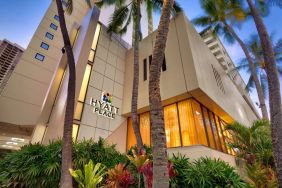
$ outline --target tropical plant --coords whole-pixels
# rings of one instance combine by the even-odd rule
[[[106,182],[106,186],[104,187],[115,188],[127,188],[131,185],[134,184],[134,178],[130,172],[126,169],[125,165],[120,163],[121,164],[117,164],[113,169],[109,169],[107,173],[108,176]]]
[[[36,187],[41,188],[47,188],[51,187],[54,188],[59,187],[61,160],[62,141],[55,141],[57,142],[52,142],[47,145],[38,144],[28,145],[21,148],[21,150],[6,154],[4,158],[0,160],[0,185],[7,187],[11,186],[12,187],[16,186],[23,187],[32,188]],[[95,163],[102,163],[107,169],[112,168],[119,163],[128,163],[127,155],[123,155],[116,151],[114,145],[107,145],[104,140],[100,139],[97,143],[92,140],[86,140],[74,143],[73,147],[73,163],[74,169],[81,169],[91,160]]]
[[[235,151],[237,157],[245,159],[249,165],[259,162],[265,166],[274,168],[274,160],[272,150],[269,122],[264,120],[260,121],[256,121],[249,127],[248,127],[237,122],[235,122],[226,126],[226,130],[228,130],[232,135],[233,139],[228,141],[228,145]]]
[[[265,25],[259,13],[252,0],[247,0],[250,10],[252,16],[254,20],[258,33],[263,51],[264,57],[264,62],[266,62],[266,70],[268,83],[269,93],[269,104],[270,112],[271,128],[273,149],[275,160],[278,176],[279,186],[282,187],[282,154],[281,150],[282,144],[282,105],[281,97],[280,84],[277,66],[275,59],[275,53],[268,33]],[[275,3],[281,6],[282,5],[281,0],[272,0],[269,2]],[[259,0],[262,2],[267,2],[264,0]]]
[[[264,119],[268,120],[268,114],[267,109],[265,103],[265,97],[256,72],[255,65],[250,55],[247,47],[234,30],[231,25],[232,24],[238,23],[246,18],[246,15],[242,6],[239,1],[227,0],[200,0],[201,6],[205,13],[205,15],[197,18],[193,20],[194,24],[206,27],[210,27],[217,33],[224,36],[229,42],[234,42],[234,38],[241,47],[248,61],[251,72],[251,74],[255,84],[262,113]]]
[[[164,114],[163,110],[161,97],[160,92],[160,72],[164,56],[169,28],[171,13],[174,4],[174,0],[164,0],[163,5],[162,11],[156,37],[155,45],[154,45],[152,61],[150,68],[149,81],[149,105],[150,109],[151,129],[152,140],[153,150],[153,187],[157,188],[160,187],[164,188],[169,187],[169,176],[167,168],[167,162],[168,164],[167,155],[167,150],[165,129],[164,122]]]
[[[247,45],[247,46],[252,58],[254,63],[255,63],[257,75],[258,75],[260,82],[264,92],[264,95],[267,96],[268,86],[267,77],[265,67],[266,63],[264,61],[263,52],[260,40],[259,39],[258,35],[251,35],[250,39],[244,43]],[[281,76],[282,74],[282,39],[279,39],[276,43],[272,42],[273,44],[274,53],[277,64],[278,71]],[[242,58],[240,65],[235,69],[241,70],[245,70],[250,73],[250,69],[246,58]],[[253,87],[254,85],[254,81],[252,77],[253,76],[250,76],[247,83],[246,90],[250,91]],[[271,38],[273,42],[273,35]]]
[[[98,164],[94,165],[91,159],[88,164],[84,165],[84,172],[83,172],[79,169],[77,170],[69,169],[70,173],[75,180],[78,184],[78,188],[96,188],[102,181],[105,174],[104,169],[105,171],[105,167],[100,163],[96,163]]]
[[[174,155],[171,159],[177,172],[177,174],[171,183],[171,187],[195,187],[199,188],[222,187],[227,187],[240,188],[247,187],[247,185],[240,177],[235,171],[235,169],[225,162],[218,159],[202,158],[198,159],[191,163],[185,156],[179,155]]]

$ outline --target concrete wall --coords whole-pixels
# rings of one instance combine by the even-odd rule
[[[236,120],[248,125],[252,121],[256,119],[255,113],[252,111],[228,76],[224,71],[214,56],[205,44],[200,36],[185,16],[184,14],[179,14],[176,19],[173,19],[170,24],[166,50],[165,53],[167,67],[166,71],[161,73],[161,96],[164,104],[170,103],[190,97],[194,97],[217,114],[227,121]],[[140,79],[138,105],[139,111],[147,111],[149,103],[148,96],[148,78],[145,82],[143,79],[143,59],[149,57],[152,53],[156,32],[155,32],[140,42],[140,58],[139,75]],[[126,71],[123,106],[123,114],[130,115],[131,94],[133,73],[133,52],[131,48],[127,55],[126,62]],[[213,66],[221,78],[222,85],[224,91],[220,88],[214,74]]]
[[[78,139],[88,139],[93,138],[98,141],[99,137],[106,138],[122,124],[122,123],[127,120],[123,117],[121,115],[123,96],[124,81],[125,69],[125,60],[127,48],[120,43],[118,38],[112,37],[106,32],[106,29],[103,25],[99,37],[98,44],[96,54],[94,61],[93,68],[91,74],[88,88],[86,98],[86,102],[84,107],[80,126],[78,135]],[[110,119],[103,116],[100,116],[93,112],[93,107],[89,104],[91,98],[95,99],[100,100],[102,92],[108,92],[112,94],[113,98],[112,105],[119,108],[119,113],[114,119]]]
[[[21,125],[35,125],[40,116],[42,108],[48,94],[48,89],[56,70],[59,61],[62,55],[61,50],[63,46],[59,22],[54,19],[54,15],[57,15],[57,10],[55,2],[52,2],[29,44],[20,61],[14,72],[11,76],[10,80],[0,97],[0,121]],[[74,5],[73,13],[70,16],[66,14],[66,21],[69,32],[70,31],[74,23],[80,23],[89,9],[86,3],[82,1],[73,1]],[[36,53],[40,53],[45,56],[43,63],[34,58]],[[41,42],[49,43],[49,49],[45,50],[40,47]],[[50,40],[45,37],[46,32],[50,32],[54,35],[54,39]],[[58,30],[55,31],[49,27],[52,22],[58,26]]]

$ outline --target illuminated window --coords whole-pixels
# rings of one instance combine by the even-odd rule
[[[83,103],[81,102],[77,102],[76,109],[75,110],[74,119],[76,120],[80,120],[81,118],[83,106]]]
[[[143,144],[147,144],[145,145],[150,146],[150,114],[148,111],[147,113],[141,114],[140,117],[140,130],[143,143]]]
[[[194,121],[192,108],[191,104],[191,100],[186,100],[182,102],[180,102],[179,101],[178,106],[180,125],[182,138],[182,142],[183,146],[186,146],[198,144],[197,132],[196,129]]]
[[[132,119],[130,118],[128,118],[127,134],[127,149],[130,149],[131,147],[136,145],[136,140],[134,132],[132,123]]]
[[[92,66],[89,64],[87,64],[83,79],[80,91],[78,100],[81,102],[84,102],[86,96],[86,92],[88,84],[88,83],[90,76]]]
[[[94,61],[95,51],[91,50],[90,49],[89,58],[88,56],[88,61],[93,62]]]
[[[212,114],[209,110],[209,116],[210,120],[213,133],[215,141],[215,142],[217,149],[222,151],[220,139],[218,135],[218,132],[214,118],[213,113]]]
[[[205,123],[207,131],[208,139],[209,139],[209,143],[211,148],[216,149],[215,141],[213,135],[213,133],[210,121],[208,114],[208,112],[206,108],[203,108],[204,118]]]
[[[220,138],[222,149],[223,152],[227,152],[224,138],[222,129],[220,125],[219,119],[216,115],[216,123],[218,131],[219,136]]]
[[[77,137],[79,126],[78,124],[73,124],[73,126],[72,137],[74,141],[78,138]]]
[[[100,24],[97,24],[96,30],[94,36],[91,48],[94,50],[96,50],[98,40],[100,32],[101,26]]]
[[[174,105],[171,105],[164,107],[164,113],[165,131],[167,143],[167,147],[176,147],[181,146],[180,138],[179,125],[178,121],[177,108],[176,104],[172,104]]]

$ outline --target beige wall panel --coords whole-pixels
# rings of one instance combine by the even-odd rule
[[[104,77],[103,90],[104,91],[108,92],[113,93],[114,85],[114,81],[106,77]]]
[[[118,57],[117,60],[117,64],[116,65],[117,69],[121,71],[121,72],[125,72],[125,60],[122,58]]]
[[[100,137],[104,139],[108,137],[109,133],[109,131],[97,128],[96,127],[94,141],[98,141]]]
[[[106,61],[107,61],[108,50],[104,47],[100,45],[98,45],[97,50],[96,56],[100,58],[101,60]]]
[[[51,81],[53,74],[53,73],[48,70],[42,68],[36,64],[27,62],[23,60],[21,60],[17,66],[17,68],[15,72],[19,74],[29,78],[45,84],[48,85]]]
[[[93,112],[93,107],[87,104],[84,106],[82,118],[81,121],[81,123],[86,125],[96,127],[98,118],[98,115]]]
[[[108,52],[107,63],[115,67],[116,67],[117,59],[117,57],[114,52]],[[113,42],[109,43],[112,44],[113,44]]]
[[[106,141],[110,144],[116,144],[116,148],[119,152],[124,153],[126,152],[126,148],[127,132],[127,121],[125,120],[124,122],[120,124],[118,128],[107,137]]]
[[[124,82],[124,73],[116,69],[115,80],[117,82],[120,84],[123,84]]]
[[[94,138],[95,132],[96,129],[94,127],[88,126],[81,124],[79,130],[78,136],[78,140],[89,139]]]
[[[93,67],[93,71],[94,70],[98,72],[103,75],[104,75],[106,67],[106,62],[100,58],[99,57],[97,52],[97,55],[96,55]]]
[[[101,129],[108,130],[109,130],[110,120],[109,118],[105,118],[104,116],[98,116],[97,125],[96,127]]]
[[[112,65],[108,64],[106,65],[105,76],[111,79],[112,80],[114,80],[115,76],[115,67]]]
[[[99,73],[93,70],[91,74],[90,81],[89,80],[89,85],[97,89],[102,90],[103,83],[103,79],[104,79],[102,74]]]
[[[35,105],[23,102],[23,101],[14,100],[10,98],[5,97],[1,97],[0,100],[0,121],[5,122],[12,123],[10,124],[27,125],[35,125],[35,124],[40,113],[40,106]]]

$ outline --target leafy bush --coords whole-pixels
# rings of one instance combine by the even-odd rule
[[[14,186],[36,188],[52,187],[53,188],[58,187],[60,175],[61,159],[61,141],[55,141],[46,146],[41,144],[31,144],[23,147],[17,152],[8,153],[4,158],[0,160],[0,184],[6,187]],[[115,147],[107,145],[104,140],[100,139],[97,143],[91,140],[74,143],[73,156],[74,169],[83,169],[84,165],[88,163],[90,159],[95,163],[102,163],[108,168],[112,168],[119,163],[126,163],[128,160],[126,156],[121,154],[115,150]]]
[[[218,159],[202,158],[197,160],[192,163],[188,161],[188,158],[180,155],[176,156],[174,155],[171,160],[172,161],[177,172],[177,176],[171,180],[171,187],[189,187],[200,188],[223,187],[227,187],[240,188],[247,187],[246,183],[245,183],[235,171],[236,170],[225,162]]]

